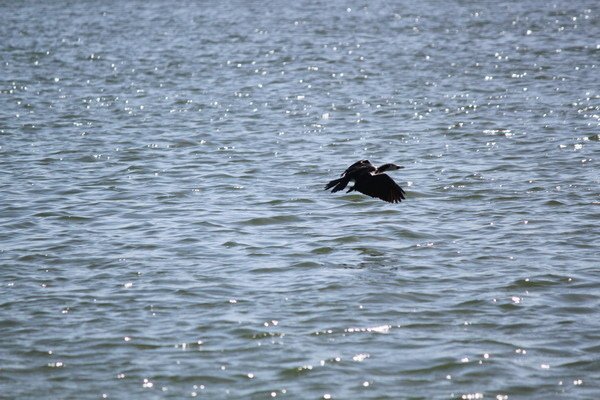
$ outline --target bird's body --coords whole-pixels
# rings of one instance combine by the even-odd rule
[[[360,160],[349,167],[342,173],[340,178],[331,181],[325,186],[325,190],[331,189],[333,193],[344,189],[350,182],[354,182],[354,186],[350,187],[347,192],[356,191],[360,192],[369,196],[378,198],[391,203],[401,202],[405,198],[403,189],[395,183],[393,179],[383,172],[390,170],[396,170],[404,167],[393,164],[384,164],[377,168],[367,160]]]

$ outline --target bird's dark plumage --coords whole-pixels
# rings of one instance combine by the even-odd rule
[[[357,191],[372,197],[378,198],[391,203],[401,202],[405,197],[405,193],[401,187],[395,183],[393,179],[383,172],[403,168],[394,164],[384,164],[377,168],[371,164],[368,160],[360,160],[349,167],[342,173],[340,178],[331,181],[325,186],[325,190],[331,189],[332,193],[342,190],[353,180],[354,186],[349,188],[347,192]]]

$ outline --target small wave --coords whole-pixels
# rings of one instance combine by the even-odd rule
[[[302,220],[302,219],[294,215],[277,215],[279,216],[267,217],[259,217],[253,218],[240,222],[240,224],[250,226],[258,226],[275,225],[286,224],[292,222],[298,222]]]

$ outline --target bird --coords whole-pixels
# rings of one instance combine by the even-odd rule
[[[351,165],[342,173],[340,178],[332,180],[325,186],[325,190],[333,189],[330,191],[334,193],[344,189],[350,182],[354,182],[354,186],[350,187],[347,192],[357,191],[372,197],[377,198],[392,203],[398,203],[405,199],[405,192],[393,179],[383,172],[401,169],[405,167],[390,163],[384,164],[377,168],[367,159],[358,161]]]

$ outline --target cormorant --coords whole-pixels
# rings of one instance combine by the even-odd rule
[[[369,160],[360,160],[350,166],[341,174],[341,178],[330,181],[325,187],[325,191],[334,188],[330,191],[335,192],[343,189],[353,180],[354,186],[350,187],[347,192],[358,191],[369,196],[378,198],[391,203],[397,203],[404,199],[405,192],[393,179],[383,172],[404,168],[392,163],[383,164],[378,168],[371,164]]]

